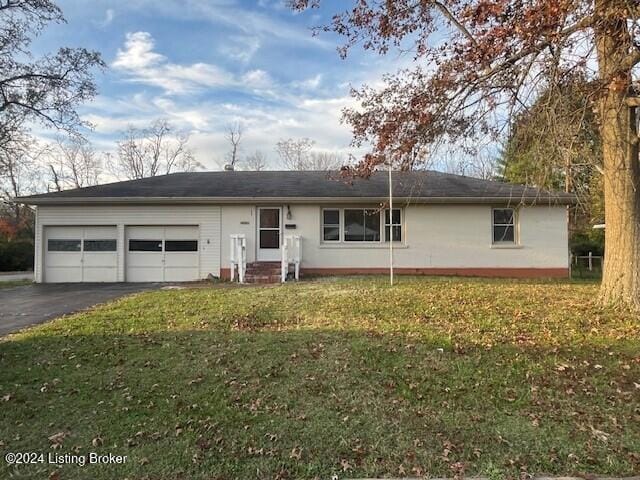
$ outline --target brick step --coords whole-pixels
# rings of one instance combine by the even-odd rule
[[[248,283],[280,283],[281,279],[281,267],[280,262],[253,262],[247,264],[245,276],[245,281]]]
[[[280,283],[281,279],[280,275],[260,274],[251,274],[247,273],[245,277],[245,283]]]

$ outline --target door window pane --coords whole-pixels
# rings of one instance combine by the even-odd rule
[[[165,251],[170,252],[198,252],[198,240],[165,240]]]
[[[280,228],[280,221],[279,217],[280,209],[260,209],[260,228]]]
[[[129,251],[148,252],[162,252],[162,240],[129,240]]]
[[[48,239],[47,245],[48,251],[67,252],[81,252],[81,240],[60,239],[62,240],[54,239]]]
[[[117,250],[117,242],[114,238],[109,240],[84,240],[84,251],[89,252],[113,252]]]
[[[260,234],[259,244],[259,248],[264,249],[280,249],[279,230],[262,230],[258,233]]]

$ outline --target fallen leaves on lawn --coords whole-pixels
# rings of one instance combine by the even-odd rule
[[[103,439],[99,436],[99,435],[92,439],[92,446],[95,447],[99,447],[103,445],[104,443]]]
[[[298,447],[294,447],[291,452],[289,456],[289,458],[293,459],[300,460],[302,455],[302,448]]]
[[[67,437],[68,433],[63,431],[54,434],[48,437],[48,441],[49,440],[51,444],[51,448],[56,449],[57,449],[61,448],[64,440]]]
[[[598,440],[604,443],[606,443],[611,435],[595,428],[591,425],[589,425],[589,426],[591,430],[591,435]]]

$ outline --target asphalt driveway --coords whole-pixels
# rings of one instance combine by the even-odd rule
[[[17,331],[25,327],[45,322],[65,314],[73,313],[122,296],[141,291],[161,288],[164,284],[144,284],[128,283],[102,284],[38,284],[5,288],[0,288],[0,336]]]

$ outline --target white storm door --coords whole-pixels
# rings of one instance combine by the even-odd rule
[[[282,213],[280,207],[258,207],[257,261],[281,261],[281,227]]]

